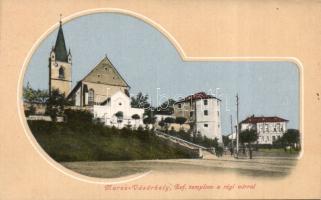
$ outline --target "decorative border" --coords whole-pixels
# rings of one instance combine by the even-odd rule
[[[196,61],[240,61],[238,62],[247,61],[286,61],[295,63],[298,67],[300,84],[299,88],[300,104],[300,117],[299,129],[301,133],[301,144],[302,148],[299,157],[296,159],[301,159],[304,151],[304,111],[303,107],[304,103],[303,94],[304,94],[303,81],[303,66],[300,60],[294,57],[197,57],[187,56],[177,40],[159,24],[140,14],[129,10],[114,8],[100,8],[98,9],[91,9],[78,12],[67,17],[62,20],[65,23],[82,16],[100,13],[118,13],[137,18],[152,26],[159,31],[171,42],[178,52],[182,60],[191,62]],[[133,181],[143,177],[151,173],[151,171],[144,173],[127,176],[119,178],[97,178],[85,176],[72,171],[64,167],[50,157],[40,146],[32,134],[27,124],[26,118],[23,113],[23,102],[21,98],[23,93],[23,83],[24,75],[30,60],[35,51],[44,39],[60,25],[57,23],[50,27],[46,32],[42,34],[29,51],[26,58],[23,63],[23,66],[20,72],[17,88],[17,99],[18,113],[21,124],[22,124],[27,137],[37,152],[52,166],[64,174],[71,177],[84,182],[96,184],[118,184]]]

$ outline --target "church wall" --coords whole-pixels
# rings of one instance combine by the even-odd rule
[[[83,84],[86,84],[88,88],[88,90],[92,89],[94,90],[94,94],[95,98],[94,100],[96,103],[100,103],[104,101],[109,97],[110,97],[114,94],[119,91],[125,92],[126,89],[128,89],[128,87],[118,86],[107,85],[103,84],[88,82],[83,82]]]

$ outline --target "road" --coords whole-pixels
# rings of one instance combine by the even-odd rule
[[[283,177],[290,173],[295,166],[298,160],[297,160],[296,156],[292,155],[283,156],[271,154],[267,155],[258,154],[251,160],[244,157],[237,159],[234,158],[229,155],[225,155],[219,158],[213,157],[201,159],[179,159],[157,160],[118,161],[105,161],[83,162],[68,162],[60,163],[65,167],[82,174],[93,177],[108,178],[115,178],[149,171],[170,172],[192,172],[201,173],[205,171],[213,173],[236,173],[243,176],[262,177]]]

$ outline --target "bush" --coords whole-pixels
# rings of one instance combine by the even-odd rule
[[[66,109],[64,112],[65,116],[65,120],[67,123],[74,124],[80,124],[78,125],[92,123],[93,118],[93,114],[91,112],[82,110],[78,110]]]
[[[28,117],[28,116],[36,114],[36,109],[34,105],[33,104],[27,109],[29,110],[25,110],[25,116]]]
[[[223,147],[219,146],[215,148],[215,153],[217,157],[221,157],[223,154],[223,150],[224,152]]]
[[[164,121],[164,122],[168,124],[175,123],[175,119],[171,117],[166,117]]]

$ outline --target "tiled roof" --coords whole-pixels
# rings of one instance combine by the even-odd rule
[[[130,87],[111,62],[107,57],[106,55],[86,76],[82,79],[82,81],[95,83],[102,84],[112,85],[124,87]]]
[[[181,99],[177,102],[174,104],[188,101],[192,101],[202,99],[216,99],[220,101],[221,101],[221,100],[217,98],[212,95],[209,95],[204,92],[199,92]]]
[[[265,122],[287,122],[288,120],[275,116],[271,117],[267,117],[263,116],[259,117],[258,117],[253,116],[249,117],[242,121],[241,123],[251,123],[253,124]]]

